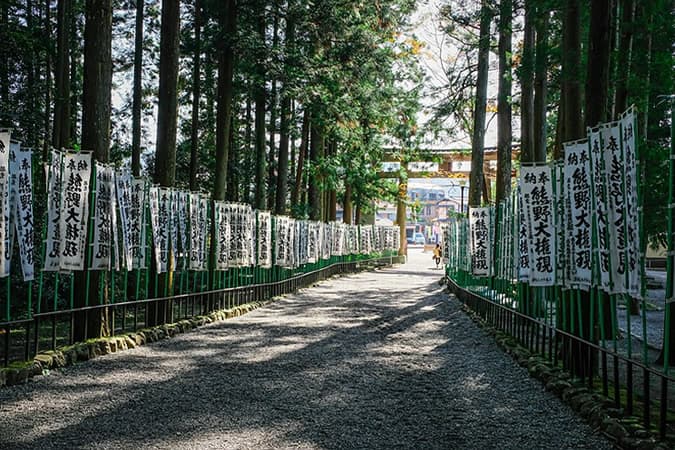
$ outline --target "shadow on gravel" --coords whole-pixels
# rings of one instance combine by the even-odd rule
[[[561,440],[561,428],[541,425],[557,418],[549,403],[535,402],[521,390],[533,389],[524,371],[490,345],[489,339],[440,290],[435,280],[419,290],[429,294],[410,301],[410,290],[370,290],[345,292],[311,304],[309,313],[302,299],[321,295],[315,290],[298,294],[291,301],[283,300],[244,320],[227,321],[151,346],[156,357],[135,361],[150,372],[167,359],[183,361],[170,379],[111,389],[107,395],[125,399],[117,405],[83,417],[77,422],[21,445],[1,441],[9,434],[0,432],[0,448],[145,448],[199,448],[198,441],[209,438],[213,448],[266,448],[303,447],[333,449],[394,448],[565,448],[598,448],[580,433]],[[36,385],[32,395],[60,392],[58,387]],[[420,275],[416,272],[395,271],[391,276]],[[31,420],[18,410],[12,420]],[[281,313],[287,316],[283,324],[271,319]],[[330,323],[321,323],[321,315],[329,311]],[[319,317],[317,325],[310,325],[314,309]],[[105,364],[105,358],[91,363]]]

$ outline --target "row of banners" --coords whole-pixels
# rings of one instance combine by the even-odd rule
[[[495,207],[470,209],[468,223],[456,222],[446,229],[446,256],[461,258],[457,250],[464,245],[468,245],[468,254],[461,263],[477,277],[496,275],[505,279],[516,279],[534,286],[559,286],[584,289],[599,287],[609,293],[639,295],[641,283],[640,254],[640,227],[637,190],[635,117],[632,109],[622,115],[620,120],[589,129],[586,139],[564,144],[564,160],[552,165],[521,166],[517,188],[510,199],[499,205],[498,242],[494,240]],[[497,259],[492,257],[497,249]],[[469,239],[461,240],[468,233]]]
[[[253,210],[249,205],[212,201],[207,195],[149,185],[145,179],[135,178],[126,170],[119,170],[92,160],[92,154],[52,151],[50,162],[45,169],[47,180],[47,217],[43,271],[69,272],[87,269],[96,270],[146,269],[150,244],[158,273],[179,270],[203,271],[208,269],[208,257],[211,239],[215,239],[215,270],[256,265],[267,268],[273,265],[292,268],[335,256],[395,250],[399,247],[399,227],[359,226],[334,222],[325,223],[272,216],[269,212]],[[35,246],[33,211],[31,151],[10,140],[10,132],[0,131],[0,273],[1,278],[9,275],[14,244],[17,240],[24,280],[34,280]]]

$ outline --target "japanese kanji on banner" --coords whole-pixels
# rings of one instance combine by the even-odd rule
[[[471,247],[471,263],[473,275],[480,277],[491,276],[491,253],[492,245],[490,239],[491,215],[490,208],[470,208],[470,225]]]
[[[331,235],[332,228],[329,223],[321,223],[321,257],[323,260],[327,260],[331,258],[332,238],[332,233]]]
[[[284,216],[277,216],[275,222],[275,265],[282,267],[293,267],[293,243],[292,234],[295,227],[292,219]]]
[[[179,252],[181,263],[181,270],[187,270],[187,263],[189,259],[189,250],[190,234],[188,222],[189,212],[189,193],[184,191],[175,192],[177,202],[176,206],[177,210],[177,218],[179,238]]]
[[[610,293],[617,294],[626,292],[626,277],[627,273],[626,256],[626,209],[623,179],[625,170],[623,153],[621,147],[620,127],[618,122],[603,124],[600,128],[600,134],[604,159],[604,167],[607,198],[607,220],[608,226],[611,288]]]
[[[10,171],[12,179],[12,188],[15,192],[12,196],[15,204],[13,208],[14,213],[13,221],[16,226],[23,277],[24,281],[34,280],[34,258],[35,254],[34,233],[33,198],[32,187],[32,154],[31,149],[19,146],[12,153],[10,160]]]
[[[591,176],[590,159],[588,141],[584,140],[564,144],[564,190],[566,194],[565,204],[569,206],[569,213],[567,217],[570,222],[566,228],[571,234],[565,237],[569,244],[567,248],[568,252],[566,260],[569,266],[570,282],[574,285],[589,287],[591,283],[592,267],[592,242],[591,237],[592,229]]]
[[[215,266],[215,270],[225,270],[229,267],[230,239],[230,222],[232,218],[231,210],[229,205],[222,201],[214,201],[214,215],[216,236],[215,247],[215,253],[216,257]]]
[[[94,220],[92,250],[92,256],[90,265],[90,269],[97,270],[110,270],[112,258],[113,232],[117,225],[114,217],[115,207],[114,198],[115,186],[114,171],[112,167],[105,166],[97,162],[95,164],[95,196],[93,205],[94,209]]]
[[[60,226],[61,197],[62,185],[62,167],[63,155],[61,152],[53,150],[50,156],[50,164],[46,166],[47,184],[47,227],[44,271],[58,271],[60,266],[61,245]]]
[[[256,238],[257,246],[257,264],[263,268],[268,268],[272,267],[271,226],[271,212],[257,211],[257,234]]]
[[[521,170],[521,177],[520,181],[525,217],[531,239],[530,252],[529,282],[531,286],[551,286],[555,284],[556,269],[555,265],[556,257],[556,235],[553,198],[553,188],[551,166],[523,166]]]
[[[89,213],[89,190],[92,165],[92,153],[65,153],[63,160],[62,199],[60,217],[61,255],[59,267],[61,271],[84,270],[86,251],[87,226]]]
[[[639,227],[637,176],[636,134],[635,120],[633,107],[623,114],[620,121],[621,133],[621,139],[624,156],[623,160],[625,169],[624,180],[624,185],[626,213],[626,223],[628,286],[628,292],[635,297],[640,294],[641,283],[640,252],[641,247]]]
[[[610,269],[609,238],[607,207],[607,198],[606,187],[604,183],[604,161],[599,128],[588,130],[589,146],[590,148],[593,179],[592,185],[593,189],[593,205],[594,213],[593,218],[596,229],[597,241],[597,249],[595,252],[595,262],[598,266],[599,280],[594,280],[595,285],[599,285],[606,292],[610,292]]]
[[[10,188],[9,171],[10,139],[12,134],[8,131],[2,131],[0,134],[0,256],[1,260],[0,265],[0,277],[5,277],[9,275],[9,266],[6,262],[11,256],[11,205],[9,195]]]
[[[170,193],[170,189],[151,186],[149,193],[149,197],[151,217],[151,223],[153,238],[155,262],[157,269],[157,273],[165,273],[170,269],[169,264],[169,257],[170,249],[169,245],[170,233]]]
[[[321,257],[320,252],[321,248],[320,243],[320,232],[321,223],[312,220],[309,224],[308,249],[308,263],[316,263]]]
[[[523,193],[520,183],[517,190],[517,202],[516,213],[518,216],[518,250],[516,253],[518,260],[516,266],[518,269],[518,280],[521,282],[528,282],[530,275],[530,261],[531,257],[530,250],[530,246],[531,238],[524,204]]]
[[[128,271],[133,269],[132,233],[131,224],[132,210],[132,202],[131,198],[132,194],[131,175],[128,171],[120,171],[115,174],[115,182],[120,221],[122,230],[122,246],[124,265]]]

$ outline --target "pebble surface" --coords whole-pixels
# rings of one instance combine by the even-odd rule
[[[432,269],[431,256],[413,248],[407,265],[335,278],[280,299],[247,315],[210,325],[167,340],[82,363],[22,385],[0,390],[0,449],[389,449],[611,449],[611,443],[594,431],[496,346],[493,340],[461,311],[461,305],[437,284],[441,271]]]

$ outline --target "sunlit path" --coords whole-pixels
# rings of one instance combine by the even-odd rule
[[[433,269],[431,254],[412,248],[408,265],[333,279],[284,298],[250,314],[140,348],[99,358],[0,392],[0,448],[179,448],[183,449],[224,448],[502,448],[611,448],[608,442],[596,435],[578,418],[495,346],[492,339],[476,327],[437,283],[442,271]]]

